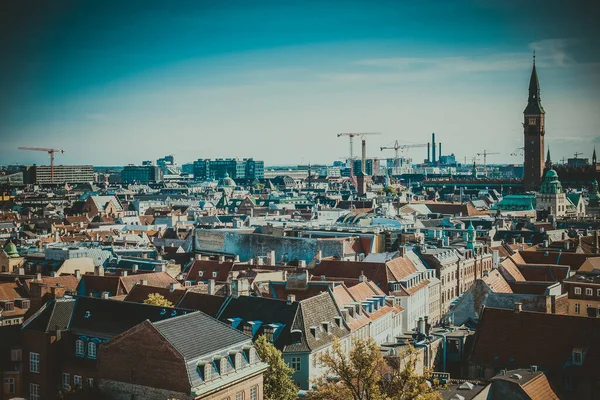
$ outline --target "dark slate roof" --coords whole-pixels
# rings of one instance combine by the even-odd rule
[[[226,298],[222,296],[212,295],[190,291],[186,291],[183,297],[177,306],[177,307],[186,309],[199,310],[213,317],[216,317]]]
[[[76,300],[72,298],[62,298],[47,303],[23,324],[23,329],[44,332],[50,332],[58,330],[66,330],[69,328],[71,319],[76,302]]]
[[[226,355],[230,350],[239,349],[246,345],[253,344],[250,337],[211,317],[201,312],[194,312],[189,314],[153,323],[153,325],[158,331],[184,358],[191,387],[195,387],[202,382],[196,370],[197,364],[200,360],[217,355]]]
[[[78,297],[71,322],[70,330],[77,333],[99,337],[110,338],[115,336],[133,327],[146,320],[153,322],[163,320],[188,313],[190,310],[163,307],[144,304],[87,297]]]
[[[269,324],[283,324],[281,331],[276,336],[273,344],[280,350],[284,350],[289,345],[293,343],[292,336],[290,332],[296,318],[300,304],[298,301],[288,305],[286,300],[282,300],[260,297],[241,296],[238,298],[229,298],[223,308],[218,317],[222,321],[226,321],[230,318],[240,318],[241,320],[237,325],[237,329],[243,330],[244,323],[251,321],[260,321],[261,325],[254,334],[254,338],[264,334],[264,327]]]
[[[186,360],[195,360],[232,347],[241,346],[252,341],[249,336],[201,312],[197,311],[178,317],[152,323],[166,340],[170,342]],[[196,340],[201,337],[204,340]]]

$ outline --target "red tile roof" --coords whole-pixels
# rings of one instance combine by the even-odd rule
[[[488,272],[488,276],[484,276],[483,280],[492,291],[498,293],[513,293],[510,286],[499,271],[494,269]]]

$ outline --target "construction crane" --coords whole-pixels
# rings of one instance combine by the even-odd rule
[[[18,147],[19,151],[20,150],[41,151],[46,152],[50,155],[51,175],[51,183],[54,184],[54,153],[56,152],[63,153],[66,151],[59,149],[44,148],[28,147]]]
[[[511,154],[511,156],[522,156],[524,153],[524,147],[520,147],[514,150]]]
[[[414,148],[427,147],[428,144],[414,144],[400,145],[397,140],[396,140],[393,145],[394,146],[387,147],[389,146],[380,147],[380,151],[387,150],[395,150],[395,167],[399,167],[399,151],[400,149],[405,150],[410,148]]]
[[[578,159],[578,156],[584,154],[580,152],[575,152],[574,154],[574,158],[577,159]]]
[[[353,180],[354,177],[354,161],[353,142],[353,138],[358,136],[362,138],[367,135],[378,135],[382,133],[376,132],[353,132],[351,133],[338,133],[336,137],[348,136],[349,140],[349,149],[350,171],[350,175]]]
[[[484,172],[484,173],[487,178],[488,173],[487,168],[487,156],[490,155],[496,155],[501,153],[495,152],[489,152],[486,150],[485,150],[481,153],[477,153],[477,156],[483,156]]]

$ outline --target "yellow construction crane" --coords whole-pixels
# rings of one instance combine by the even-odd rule
[[[59,149],[44,148],[28,147],[19,147],[17,148],[21,150],[40,151],[46,152],[50,155],[51,173],[51,183],[54,184],[54,153],[56,152],[63,153],[66,151]]]
[[[477,153],[477,156],[483,156],[484,171],[486,178],[487,176],[487,156],[490,155],[496,155],[501,153],[495,152],[489,152],[486,150],[485,150],[481,153]]]
[[[382,133],[376,132],[352,132],[350,133],[338,133],[336,137],[348,136],[349,140],[349,149],[350,171],[350,175],[353,180],[354,177],[354,161],[353,142],[353,138],[358,136],[362,138],[367,135],[378,135]]]

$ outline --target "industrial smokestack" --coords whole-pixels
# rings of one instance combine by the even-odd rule
[[[442,145],[440,141],[439,145],[438,158],[438,160],[441,160],[442,152]]]
[[[434,165],[436,162],[436,148],[435,137],[435,133],[432,133],[432,145],[431,143],[432,149],[432,157],[431,161]]]
[[[363,137],[362,142],[362,163],[361,168],[363,175],[366,175],[366,141]]]
[[[427,162],[429,163],[431,162],[430,149],[431,144],[429,143],[427,143]]]

